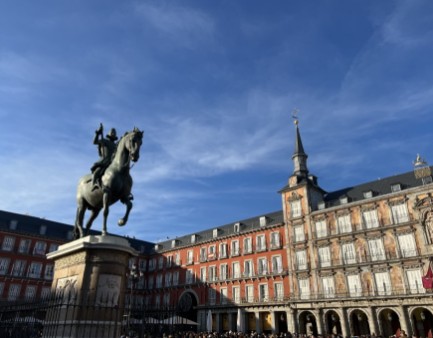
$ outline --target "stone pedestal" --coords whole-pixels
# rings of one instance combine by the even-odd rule
[[[43,337],[97,338],[101,337],[119,337],[121,330],[124,311],[124,295],[127,281],[126,276],[129,258],[138,255],[125,238],[105,235],[103,236],[88,236],[60,246],[58,250],[47,255],[48,259],[54,260],[54,274],[52,288],[54,296],[47,306],[47,313],[44,325]]]

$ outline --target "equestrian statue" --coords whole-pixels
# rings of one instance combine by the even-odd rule
[[[100,158],[91,168],[91,173],[80,178],[77,189],[77,210],[75,222],[74,235],[75,238],[81,238],[88,234],[93,222],[97,217],[102,208],[103,210],[103,220],[102,235],[107,235],[107,220],[109,212],[109,206],[120,200],[126,207],[126,211],[124,217],[118,220],[118,226],[126,225],[132,206],[133,195],[131,193],[133,182],[130,174],[131,162],[138,162],[140,149],[142,144],[143,132],[136,128],[127,133],[116,143],[117,137],[116,131],[113,127],[104,139],[103,133],[103,126],[101,123],[99,127],[95,132],[93,143],[98,146],[98,151]],[[91,214],[86,223],[85,230],[83,230],[83,223],[86,210],[90,210]]]

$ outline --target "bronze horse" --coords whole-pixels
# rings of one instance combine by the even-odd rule
[[[142,144],[143,132],[134,127],[134,130],[126,133],[118,142],[116,151],[112,161],[105,171],[102,177],[102,187],[94,190],[92,184],[92,175],[88,174],[80,178],[77,189],[77,209],[74,232],[75,238],[79,238],[88,234],[93,222],[97,217],[102,208],[103,210],[103,220],[102,235],[107,235],[107,219],[109,212],[109,206],[113,204],[119,200],[126,205],[126,212],[123,218],[118,220],[118,225],[122,226],[126,224],[132,207],[132,197],[131,190],[133,182],[129,172],[131,163],[138,161],[141,144]],[[86,210],[90,210],[91,214],[87,222],[85,231],[83,231],[83,223]]]

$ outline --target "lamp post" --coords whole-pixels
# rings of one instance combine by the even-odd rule
[[[130,286],[129,305],[127,319],[127,331],[128,335],[130,335],[130,331],[131,321],[132,311],[133,295],[136,284],[143,276],[143,271],[139,270],[138,266],[134,263],[126,274],[126,276],[130,282]]]

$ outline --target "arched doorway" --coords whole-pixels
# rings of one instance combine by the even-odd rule
[[[381,332],[383,336],[388,337],[395,335],[401,327],[398,314],[394,311],[390,309],[384,309],[379,315],[379,323],[381,328]]]
[[[351,313],[350,317],[351,335],[354,336],[369,335],[371,334],[367,316],[363,311],[359,310],[355,310]]]
[[[316,336],[317,334],[317,328],[316,319],[314,315],[309,311],[304,311],[306,312],[302,312],[299,316],[299,333],[308,335],[308,336],[312,335]]]
[[[414,335],[418,337],[428,337],[430,331],[432,335],[433,333],[433,316],[431,312],[427,309],[423,308],[416,308],[412,313],[411,319],[412,319]]]
[[[325,316],[326,329],[326,333],[328,334],[335,335],[342,335],[341,324],[339,315],[334,311],[328,311]]]
[[[196,310],[198,302],[197,297],[194,293],[187,291],[180,296],[179,301],[177,305],[177,311],[178,315],[191,320],[197,322],[197,310]]]

